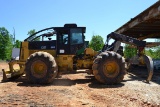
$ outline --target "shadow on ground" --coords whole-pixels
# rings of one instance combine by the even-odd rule
[[[135,67],[136,68],[132,69],[132,71],[128,72],[129,76],[130,79],[126,81],[131,81],[135,80],[140,81],[145,81],[148,77],[148,72],[146,67],[137,67],[139,66]],[[160,71],[154,71],[153,74],[151,81],[155,83],[160,84]]]
[[[39,87],[54,86],[70,86],[78,84],[86,84],[91,88],[99,88],[97,89],[106,88],[115,88],[124,86],[124,84],[123,83],[112,85],[108,85],[100,83],[93,77],[95,76],[90,75],[89,76],[85,76],[85,78],[83,79],[73,79],[75,80],[68,79],[61,77],[63,78],[55,78],[53,82],[49,84],[32,84],[27,81],[26,77],[23,76],[13,81],[10,82],[15,82],[17,83],[17,86],[24,87]],[[7,81],[9,82],[11,81]]]
[[[143,68],[136,68],[131,72],[128,73],[128,78],[122,81],[122,83],[114,85],[107,85],[99,83],[94,77],[95,76],[89,75],[84,77],[86,78],[80,79],[79,80],[77,76],[77,79],[63,78],[64,77],[60,78],[55,78],[53,82],[50,84],[38,85],[40,84],[33,84],[29,83],[25,77],[21,77],[14,81],[11,82],[16,82],[17,84],[17,86],[35,87],[39,87],[43,86],[41,87],[50,86],[70,86],[78,84],[86,84],[91,88],[115,88],[124,86],[123,82],[132,81],[143,81],[147,79],[147,74],[148,76],[147,70],[148,69],[146,69],[142,67]],[[154,73],[152,80],[154,82],[158,84],[160,84],[160,73]],[[66,74],[69,75],[73,75],[71,74]]]

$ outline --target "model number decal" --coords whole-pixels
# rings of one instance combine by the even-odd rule
[[[41,49],[46,49],[46,46],[41,46]]]
[[[51,49],[55,49],[55,46],[51,46]]]

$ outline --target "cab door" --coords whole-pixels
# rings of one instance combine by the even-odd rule
[[[70,49],[69,45],[70,47],[69,42],[69,31],[65,30],[67,31],[63,31],[62,33],[62,31],[58,33],[57,40],[58,40],[57,49],[57,54],[60,55],[66,55],[70,54],[70,52],[69,47]]]

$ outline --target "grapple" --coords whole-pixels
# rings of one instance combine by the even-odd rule
[[[127,68],[127,71],[131,72],[129,71],[133,71],[135,66],[132,65],[141,66],[146,66],[148,73],[148,75],[146,81],[148,84],[151,79],[152,79],[154,66],[153,65],[153,61],[151,57],[146,55],[139,56],[137,55],[133,57],[129,60]]]
[[[137,38],[133,38],[122,34],[118,34],[118,33],[113,32],[107,35],[107,39],[105,44],[102,50],[103,51],[111,51],[118,52],[118,50],[120,46],[121,42],[127,44],[131,45],[129,46],[137,47],[137,51],[138,51],[137,55],[132,58],[129,59],[131,60],[129,60],[127,69],[128,71],[131,69],[129,69],[132,65],[136,65],[140,66],[142,65],[146,65],[148,72],[148,76],[146,80],[146,82],[149,82],[151,80],[153,73],[153,63],[152,58],[146,55],[145,54],[145,47],[149,47],[147,46],[152,44],[150,44],[145,41],[136,39]],[[109,41],[111,38],[115,40],[111,45],[109,45]],[[156,45],[155,43],[154,45]]]
[[[148,76],[146,81],[149,82],[151,79],[153,75],[153,68],[154,70],[153,62],[152,58],[146,55],[144,55],[143,58],[145,62],[145,64],[147,67],[148,72]]]

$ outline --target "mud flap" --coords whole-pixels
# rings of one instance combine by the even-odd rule
[[[144,55],[143,58],[147,67],[148,72],[148,76],[146,82],[148,82],[148,84],[151,79],[153,75],[153,68],[154,70],[153,62],[152,58],[146,55]]]

